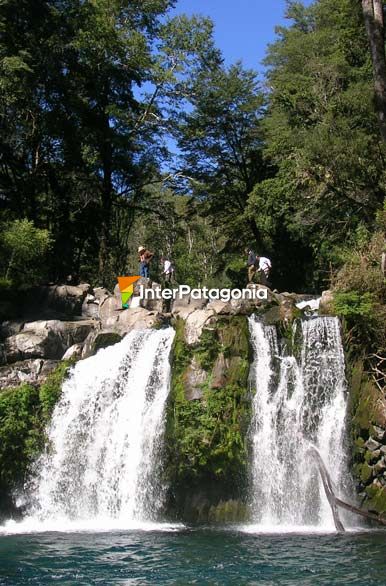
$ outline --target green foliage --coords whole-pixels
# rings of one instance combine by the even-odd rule
[[[51,238],[48,230],[36,228],[31,220],[24,219],[22,220],[16,220],[5,226],[1,238],[1,243],[5,250],[5,254],[8,262],[3,283],[12,280],[16,283],[24,282],[26,285],[31,286],[40,280],[43,274],[44,266],[44,261],[51,244]]]
[[[381,353],[386,350],[386,282],[381,270],[381,256],[385,246],[384,232],[376,232],[369,240],[365,237],[363,245],[346,252],[346,262],[334,277],[333,281],[336,313],[344,318],[345,322],[346,344],[353,355],[368,355],[374,352]]]
[[[43,449],[46,441],[44,430],[50,418],[54,407],[59,398],[63,381],[70,366],[70,362],[62,362],[49,376],[44,384],[38,388],[25,384],[15,388],[4,389],[0,393],[0,493],[9,493],[15,488],[22,485],[33,461],[37,458]]]
[[[42,447],[42,439],[40,434],[39,409],[39,397],[36,389],[28,385],[23,385],[18,388],[5,390],[0,393],[0,487],[2,491],[7,490],[24,481],[26,471],[33,458],[37,455]]]
[[[62,3],[4,0],[0,5],[0,98],[2,167],[0,181],[4,214],[0,220],[28,219],[41,229],[49,229],[54,240],[48,264],[51,279],[62,279],[68,275],[112,284],[116,274],[126,267],[130,230],[137,215],[146,216],[146,211],[158,197],[149,195],[149,186],[162,181],[161,165],[167,156],[163,141],[168,116],[172,117],[175,107],[185,99],[182,84],[189,88],[189,78],[220,57],[213,46],[211,22],[199,16],[168,18],[174,0],[152,0],[129,2],[98,0],[91,2],[69,1]]]
[[[52,373],[47,378],[45,382],[39,387],[39,399],[42,418],[42,424],[46,425],[50,418],[53,410],[60,397],[62,384],[68,373],[69,369],[74,362],[70,360],[65,361],[61,361]]]
[[[347,293],[337,293],[334,298],[334,309],[337,314],[350,319],[371,319],[374,309],[374,304],[372,296],[370,293],[361,294],[355,291],[352,291]]]
[[[247,398],[248,363],[249,344],[247,319],[234,317],[230,319],[220,320],[208,330],[204,330],[199,343],[194,349],[187,346],[184,341],[184,322],[177,319],[173,355],[172,385],[168,408],[166,443],[168,454],[168,474],[171,479],[178,494],[192,483],[203,486],[214,481],[222,481],[224,492],[236,493],[245,482],[248,449],[246,435],[250,417],[250,402]],[[185,376],[193,356],[207,373],[206,381],[202,384],[203,399],[190,401],[185,398]],[[228,367],[225,374],[226,382],[221,389],[212,389],[213,367],[220,352],[228,361]]]

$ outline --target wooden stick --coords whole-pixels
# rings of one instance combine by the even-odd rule
[[[311,447],[308,452],[315,457],[322,480],[325,492],[333,514],[334,521],[337,531],[344,532],[345,530],[341,522],[337,511],[337,507],[340,507],[351,512],[386,526],[386,519],[384,516],[369,512],[342,501],[340,498],[336,497],[333,491],[332,482],[330,476],[318,450],[314,447]]]

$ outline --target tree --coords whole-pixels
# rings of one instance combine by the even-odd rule
[[[263,141],[260,123],[264,113],[264,97],[258,86],[257,75],[253,70],[244,70],[240,62],[228,68],[220,65],[198,76],[192,89],[191,100],[192,110],[181,113],[178,131],[178,144],[183,154],[183,175],[188,178],[189,188],[200,201],[205,200],[209,205],[208,210],[215,225],[220,223],[227,236],[231,239],[247,242],[253,237],[259,245],[262,239],[253,216],[247,216],[246,209],[249,195],[256,184],[268,175],[262,156]]]
[[[378,117],[380,131],[383,141],[386,142],[386,68],[385,45],[384,10],[384,5],[383,0],[362,0],[362,6],[365,24],[370,47],[372,61],[373,65],[375,100],[376,109]]]
[[[16,283],[21,283],[25,282],[30,286],[41,277],[43,270],[42,262],[48,251],[51,243],[50,235],[47,230],[36,228],[31,221],[25,220],[17,220],[4,227],[1,239],[1,242],[4,247],[8,261],[4,276],[6,280],[13,278]]]
[[[372,99],[372,78],[371,65],[361,6],[348,0],[321,0],[307,8],[298,2],[289,2],[287,15],[291,22],[290,26],[278,28],[278,39],[269,48],[266,62],[268,69],[269,105],[264,122],[265,138],[265,156],[276,169],[275,177],[257,185],[249,201],[250,212],[256,215],[263,209],[263,218],[270,218],[273,247],[276,251],[281,240],[281,251],[277,264],[283,267],[285,262],[285,249],[291,242],[305,281],[317,288],[328,283],[331,267],[341,264],[343,243],[354,243],[362,224],[371,229],[374,224],[377,212],[384,204],[386,181],[383,146],[380,141],[378,126]],[[300,248],[296,252],[296,241]]]
[[[3,32],[0,43],[0,119],[2,127],[0,169],[0,210],[6,218],[30,218],[38,227],[50,229],[54,240],[51,262],[52,279],[61,279],[70,273],[111,284],[121,260],[123,235],[131,228],[135,214],[146,211],[147,185],[162,180],[160,165],[168,156],[164,143],[167,103],[177,103],[184,78],[217,55],[211,37],[211,25],[206,19],[181,17],[168,19],[167,14],[174,0],[155,0],[124,2],[120,0],[98,0],[94,2],[58,1],[4,0],[0,6],[0,26]]]

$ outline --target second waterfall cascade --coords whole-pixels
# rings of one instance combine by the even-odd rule
[[[35,522],[54,523],[65,529],[67,523],[89,524],[96,523],[103,528],[114,522],[128,523],[157,521],[163,498],[164,490],[160,475],[160,465],[166,401],[169,393],[170,371],[169,356],[174,335],[172,328],[158,330],[134,331],[127,335],[120,343],[100,351],[95,356],[77,363],[63,387],[62,396],[54,411],[52,422],[48,431],[49,451],[38,461],[38,474],[32,494],[29,516],[25,521],[32,529]]]
[[[278,338],[276,327],[264,325],[253,315],[249,320],[251,336],[255,359],[252,371],[256,391],[253,402],[252,438],[252,521],[268,531],[308,529],[317,530],[330,530],[334,528],[332,514],[324,493],[322,482],[309,450],[311,444],[317,448],[328,468],[338,494],[343,496],[351,493],[345,443],[347,402],[347,391],[344,356],[341,339],[339,319],[332,317],[318,317],[297,322],[296,326],[302,330],[295,334],[295,351],[290,356],[285,350],[285,346]]]

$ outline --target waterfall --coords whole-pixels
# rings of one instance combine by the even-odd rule
[[[349,479],[345,446],[345,424],[347,405],[345,366],[338,319],[333,317],[320,317],[301,321],[301,331],[296,332],[293,342],[296,351],[289,355],[285,346],[279,339],[275,327],[264,325],[253,315],[249,320],[251,336],[255,357],[252,372],[256,391],[253,402],[253,414],[251,433],[253,446],[252,477],[252,513],[254,522],[269,530],[284,528],[313,528],[327,531],[334,527],[332,516],[317,469],[308,453],[310,445],[316,446],[329,470],[338,493],[343,494],[348,490]]]
[[[61,398],[54,411],[48,434],[49,451],[38,461],[38,474],[33,493],[33,502],[30,518],[45,522],[97,522],[102,527],[114,520],[126,523],[138,521],[155,521],[162,505],[164,490],[160,467],[165,409],[169,388],[169,354],[175,330],[169,329],[130,332],[119,344],[99,351],[96,355],[77,363],[63,386]]]

